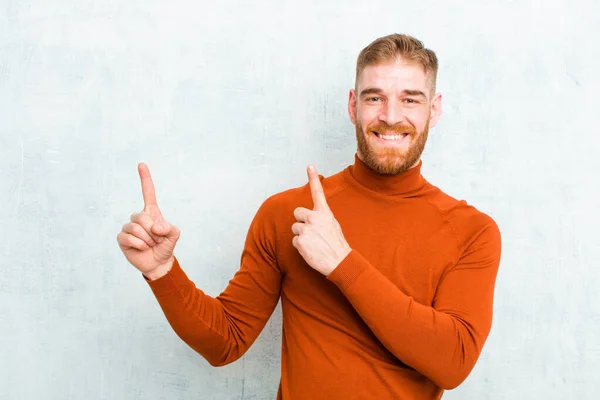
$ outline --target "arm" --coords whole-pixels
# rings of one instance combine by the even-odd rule
[[[468,375],[473,368],[491,328],[494,286],[500,259],[500,234],[495,223],[490,222],[465,250],[457,264],[443,277],[438,286],[432,307],[419,304],[405,294],[357,252],[353,250],[327,278],[336,284],[383,345],[400,360],[429,378],[443,389],[451,389],[459,385]]]
[[[249,229],[241,259],[241,266],[223,293],[213,299],[196,287],[183,271],[176,260],[168,274],[156,280],[148,282],[170,324],[179,337],[208,361],[212,366],[221,366],[239,359],[255,340],[275,308],[280,295],[281,276],[275,256],[275,235],[274,228],[267,218],[268,212],[265,202],[256,215]]]

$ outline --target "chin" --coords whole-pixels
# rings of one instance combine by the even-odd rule
[[[375,172],[384,175],[396,175],[404,172],[418,164],[422,151],[411,151],[411,148],[407,151],[398,151],[398,149],[386,149],[389,151],[379,151],[369,146],[359,146],[364,143],[359,143],[358,156],[365,164],[365,165]]]
[[[406,160],[402,158],[390,159],[388,157],[375,161],[370,165],[366,164],[377,173],[384,175],[394,175],[399,174],[409,169],[411,166],[407,165]]]

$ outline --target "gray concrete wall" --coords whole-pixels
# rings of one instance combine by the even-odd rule
[[[444,116],[431,133],[422,168],[426,177],[455,197],[464,198],[496,219],[504,237],[504,252],[497,284],[494,327],[477,367],[462,386],[444,396],[448,399],[593,399],[600,388],[600,248],[599,244],[600,142],[597,122],[600,61],[600,4],[596,1],[328,1],[184,1],[180,0],[82,1],[0,0],[0,399],[273,399],[279,378],[280,316],[278,311],[245,358],[227,367],[213,369],[174,335],[142,278],[121,255],[114,237],[130,214],[143,206],[135,163],[145,160],[153,171],[160,204],[166,216],[183,230],[177,253],[188,273],[208,294],[217,295],[236,271],[246,229],[258,206],[268,195],[305,182],[305,166],[312,162],[327,176],[352,163],[356,140],[345,110],[357,52],[376,37],[393,32],[412,33],[436,51],[441,63],[438,88],[444,95]]]

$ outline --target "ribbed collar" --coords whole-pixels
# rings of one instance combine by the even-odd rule
[[[395,175],[382,175],[368,168],[358,157],[355,153],[355,163],[346,169],[346,178],[352,180],[368,189],[377,193],[387,195],[399,195],[404,196],[413,195],[425,185],[426,181],[421,174],[422,160],[416,166],[402,173]]]

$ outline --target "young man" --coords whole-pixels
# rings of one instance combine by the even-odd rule
[[[313,166],[308,168],[308,185],[276,194],[263,203],[250,226],[241,259],[241,267],[222,294],[215,298],[205,295],[186,276],[173,254],[180,231],[164,219],[157,205],[149,169],[143,164],[139,165],[145,209],[133,215],[117,238],[126,258],[143,273],[175,332],[214,366],[230,363],[241,357],[257,337],[281,297],[283,323],[281,378],[277,399],[440,399],[444,389],[454,388],[464,380],[473,368],[491,328],[494,286],[500,259],[500,234],[494,220],[462,201],[455,200],[426,181],[420,173],[422,154],[430,127],[435,126],[441,115],[441,95],[435,93],[437,57],[411,36],[395,34],[377,39],[360,53],[357,64],[355,88],[349,92],[348,112],[356,130],[358,149],[353,165],[328,178],[320,178]]]

